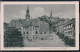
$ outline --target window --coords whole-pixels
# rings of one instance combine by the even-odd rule
[[[33,28],[34,30],[34,27]]]
[[[36,33],[34,34],[37,34],[37,30]]]
[[[46,34],[46,32],[43,33]]]
[[[28,35],[28,32],[27,33]]]

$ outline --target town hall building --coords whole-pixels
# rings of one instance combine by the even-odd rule
[[[40,18],[38,18],[32,19],[29,12],[30,12],[29,9],[28,5],[27,8],[25,17],[27,18],[24,19],[19,19],[13,20],[15,19],[11,20],[11,21],[8,26],[8,28],[14,28],[18,29],[21,33],[23,38],[29,40],[42,39],[47,39],[49,36],[49,24],[44,21],[41,21]]]

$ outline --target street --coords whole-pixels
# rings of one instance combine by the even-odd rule
[[[24,42],[24,46],[27,47],[67,47],[69,45],[65,45],[65,44],[55,33],[54,31],[51,35],[52,35],[53,39],[54,40],[42,40],[30,41],[30,42],[25,39]]]

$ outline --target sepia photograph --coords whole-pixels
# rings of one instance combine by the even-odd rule
[[[21,2],[23,3],[19,2],[2,2],[1,5],[1,13],[2,11],[1,18],[2,16],[1,20],[2,24],[1,37],[1,44],[2,42],[1,49],[4,50],[16,50],[14,49],[19,50],[78,50],[79,48],[79,43],[78,45],[79,41],[79,13],[77,9],[79,7],[79,3],[77,2],[44,2],[46,3],[42,2],[43,3],[39,2]]]

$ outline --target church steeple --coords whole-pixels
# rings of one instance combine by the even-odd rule
[[[26,16],[25,15],[26,19],[30,19],[29,8],[27,4]]]
[[[51,9],[50,18],[52,18],[52,11]]]

